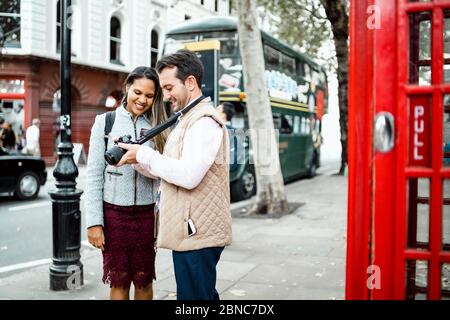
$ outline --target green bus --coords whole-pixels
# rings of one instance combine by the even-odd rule
[[[283,177],[286,182],[305,176],[313,177],[320,164],[320,152],[322,117],[327,111],[328,92],[327,77],[324,69],[307,56],[298,52],[270,35],[261,31],[265,65],[265,80],[270,98],[275,129],[279,131],[279,153]],[[184,47],[192,50],[192,44],[214,42],[219,44],[213,55],[200,52],[199,56],[205,66],[205,78],[202,85],[203,94],[211,97],[216,106],[224,101],[233,102],[236,112],[231,122],[232,128],[246,130],[248,126],[245,91],[243,86],[242,65],[240,56],[236,18],[215,16],[186,21],[167,32],[164,44],[164,54],[170,53]],[[237,163],[230,164],[230,187],[232,202],[249,198],[256,193],[256,182],[252,158],[252,151],[248,147],[248,138],[241,140],[247,150]]]

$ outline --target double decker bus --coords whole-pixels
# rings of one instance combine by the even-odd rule
[[[327,85],[327,77],[324,69],[307,56],[298,52],[265,32],[261,31],[265,65],[265,80],[270,98],[275,130],[279,131],[279,151],[282,174],[285,182],[305,176],[313,177],[320,164],[320,153],[322,118],[327,111],[328,90]],[[233,17],[220,17],[216,16],[187,21],[178,25],[167,33],[164,45],[164,54],[169,54],[181,48],[187,48],[193,51],[199,51],[199,55],[205,67],[205,75],[202,86],[203,93],[210,96],[216,106],[226,101],[233,103],[236,112],[230,123],[233,128],[245,130],[249,128],[246,105],[246,97],[243,82],[242,65],[238,41],[237,19]],[[256,182],[254,168],[252,162],[252,153],[251,148],[235,163],[230,165],[230,188],[232,201],[247,199],[256,193]],[[213,56],[200,53],[205,43],[217,43],[217,50]],[[249,139],[242,139],[242,142],[247,149]]]

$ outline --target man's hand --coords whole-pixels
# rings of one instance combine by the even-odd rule
[[[116,166],[117,167],[119,167],[125,164],[135,164],[137,163],[136,158],[137,151],[140,149],[141,145],[137,144],[130,144],[118,143],[118,146],[123,149],[128,150],[124,155]]]

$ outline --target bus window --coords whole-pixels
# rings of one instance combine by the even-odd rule
[[[303,116],[301,119],[301,132],[302,134],[306,134],[306,120]]]
[[[290,115],[281,115],[281,124],[280,133],[283,134],[292,134],[293,130],[293,117]]]
[[[319,84],[322,88],[326,88],[327,87],[326,80],[326,76],[324,72],[322,70],[319,74]]]
[[[220,54],[225,57],[234,56],[238,54],[238,41],[236,32],[222,31],[216,31],[212,32],[195,33],[177,34],[168,34],[165,43],[166,50],[165,48],[164,55],[175,51],[169,52],[169,48],[174,47],[174,43],[178,44],[178,46],[183,43],[199,41],[207,40],[212,39],[219,40],[221,44]]]
[[[237,36],[239,35],[235,32],[219,31],[215,31],[213,32],[207,32],[199,34],[199,41],[212,39],[219,40],[221,44],[220,52],[221,56],[229,56],[237,54],[238,45],[238,41]]]
[[[320,76],[318,71],[314,70],[312,70],[312,79],[316,85],[320,84]]]
[[[237,45],[237,41],[234,39],[228,39],[221,41],[221,49],[220,51],[221,55],[233,55],[236,53]]]
[[[293,134],[297,135],[301,135],[301,129],[300,124],[301,120],[300,116],[295,116],[294,119]]]
[[[297,60],[297,67],[296,67],[298,74],[297,72],[297,76],[298,84],[300,85],[304,85],[305,83],[304,76],[305,78],[305,66],[304,62]]]
[[[308,64],[304,64],[304,79],[309,82],[311,81],[311,69],[309,65]]]
[[[281,115],[276,113],[273,113],[273,117],[274,127],[275,130],[281,130]]]
[[[280,62],[281,56],[280,52],[268,46],[269,45],[264,45],[264,50],[266,65],[266,70],[272,70],[279,71],[280,69]]]
[[[282,57],[282,72],[295,77],[296,73],[296,70],[295,59],[283,54]]]

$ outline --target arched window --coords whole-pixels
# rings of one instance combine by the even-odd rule
[[[0,1],[0,47],[20,47],[21,29],[20,6],[20,0],[12,0],[10,1]]]
[[[110,23],[110,62],[113,63],[117,64],[121,64],[123,65],[120,58],[121,46],[121,25],[119,19],[116,17],[112,17]]]
[[[150,63],[151,67],[155,67],[158,58],[159,46],[159,36],[157,31],[156,30],[152,30],[151,33],[151,52]]]

